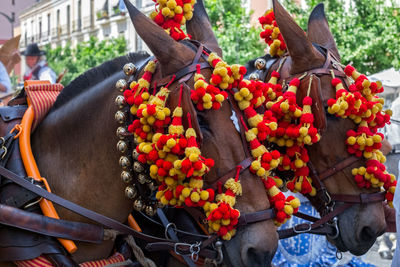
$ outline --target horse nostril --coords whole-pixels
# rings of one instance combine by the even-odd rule
[[[251,247],[247,251],[247,260],[246,265],[249,266],[268,266],[268,265],[271,261],[271,255],[270,253],[265,251],[261,251]]]
[[[362,241],[366,241],[365,242],[373,240],[377,237],[376,232],[370,227],[366,226],[362,228],[360,237]]]

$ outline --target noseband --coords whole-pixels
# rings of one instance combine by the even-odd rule
[[[323,217],[318,218],[297,212],[294,216],[310,221],[312,223],[305,223],[297,225],[291,228],[280,230],[278,231],[280,239],[286,238],[303,233],[311,233],[315,234],[326,235],[333,239],[339,237],[339,229],[337,225],[337,216],[356,204],[366,204],[384,201],[385,196],[385,192],[365,193],[360,193],[359,195],[339,194],[333,194],[329,193],[324,183],[324,181],[340,172],[342,172],[361,159],[354,156],[350,156],[320,172],[318,172],[310,160],[308,163],[312,183],[316,188],[316,197],[308,197],[313,205]],[[314,75],[318,77],[326,75],[334,75],[346,83],[346,76],[341,64],[329,50],[321,46],[315,45],[318,50],[326,56],[325,62],[322,67],[309,70],[305,73],[296,74],[288,77],[280,78],[286,81],[301,75]],[[266,69],[263,73],[256,75],[259,77],[266,77],[270,69]],[[343,204],[336,205],[338,202]]]

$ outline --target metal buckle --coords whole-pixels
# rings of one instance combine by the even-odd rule
[[[218,240],[215,244],[215,248],[218,254],[217,259],[214,261],[216,265],[218,265],[222,264],[223,260],[223,256],[222,247],[223,243],[222,242]]]
[[[170,240],[172,239],[169,235],[168,231],[170,227],[172,227],[174,232],[175,232],[176,235],[177,231],[177,228],[175,224],[173,223],[169,223],[165,228],[165,238]]]
[[[1,156],[1,160],[2,158],[3,160],[6,155],[8,151],[6,147],[4,146],[3,146],[0,148],[5,150],[4,151]]]
[[[293,227],[293,232],[298,233],[296,234],[306,233],[311,231],[312,227],[310,223],[307,223],[303,224],[297,225]],[[303,230],[297,230],[296,227],[301,225],[307,225],[308,227],[307,229]]]
[[[331,222],[328,222],[328,226],[329,225],[335,229],[335,234],[333,235],[328,235],[330,234],[326,235],[330,238],[334,239],[338,238],[340,232],[339,231],[338,225],[337,221],[338,223],[338,218],[336,217],[334,217]]]
[[[197,242],[193,244],[183,243],[175,243],[174,246],[174,252],[177,256],[178,255],[182,256],[190,254],[191,255],[191,259],[195,262],[197,262],[199,258],[199,253],[201,249],[201,242]],[[189,247],[189,253],[186,254],[184,253],[179,252],[178,249],[179,246],[184,246]]]

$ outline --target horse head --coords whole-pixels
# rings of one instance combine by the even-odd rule
[[[328,99],[335,98],[335,91],[331,84],[331,69],[336,74],[344,73],[340,66],[340,57],[333,37],[330,31],[324,11],[323,4],[319,4],[313,11],[309,18],[307,34],[300,28],[290,15],[277,0],[273,0],[274,11],[276,20],[287,47],[289,54],[284,62],[280,60],[272,65],[271,69],[276,70],[281,63],[281,81],[285,79],[288,81],[303,74],[307,77],[302,81],[297,96],[297,101],[299,105],[308,92],[313,99],[312,109],[315,119],[315,124],[321,134],[321,140],[309,147],[310,162],[313,166],[310,170],[314,186],[318,189],[315,197],[308,196],[312,204],[320,211],[321,217],[327,213],[322,203],[332,205],[331,210],[339,209],[347,203],[339,198],[332,202],[335,195],[350,195],[357,196],[363,193],[376,193],[378,189],[363,189],[358,187],[352,175],[352,168],[360,166],[362,159],[350,161],[346,147],[345,140],[347,131],[355,128],[355,124],[349,119],[342,119],[331,116],[326,111]],[[329,239],[342,251],[349,251],[357,255],[365,253],[373,244],[376,238],[383,233],[386,225],[383,212],[382,203],[378,201],[354,205],[337,215],[339,234]],[[325,174],[328,169],[332,173],[322,182],[316,180],[319,174]],[[343,77],[343,83],[348,82]],[[312,80],[312,86],[308,85]],[[336,168],[342,164],[342,168]]]
[[[172,110],[177,106],[181,88],[182,88],[182,104],[183,114],[191,114],[191,122],[197,133],[197,139],[201,144],[201,152],[205,157],[214,159],[215,165],[205,177],[205,187],[215,184],[219,178],[231,171],[241,162],[247,158],[246,151],[242,144],[242,138],[231,119],[234,115],[230,104],[226,100],[219,110],[196,110],[190,98],[189,88],[194,88],[193,75],[183,82],[181,78],[169,85],[168,107]],[[192,45],[174,41],[166,32],[134,7],[129,1],[125,1],[128,10],[136,30],[152,52],[160,65],[162,73],[154,73],[154,77],[176,73],[185,67],[191,65],[196,55],[196,49]],[[269,264],[276,249],[277,243],[276,229],[271,219],[239,228],[235,236],[230,240],[224,242],[225,260],[236,266],[262,266]],[[247,170],[239,174],[243,190],[243,195],[237,198],[236,208],[243,214],[268,209],[269,201],[262,182]],[[221,56],[221,51],[216,40],[202,2],[197,0],[192,20],[187,23],[188,33],[205,46]],[[207,81],[211,76],[211,67],[201,69],[202,74]],[[201,56],[199,62],[206,62]]]

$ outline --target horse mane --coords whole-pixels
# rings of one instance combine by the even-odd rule
[[[88,88],[95,85],[100,82],[103,81],[110,76],[119,71],[122,71],[122,67],[129,62],[135,63],[140,62],[149,57],[148,53],[144,51],[142,51],[135,53],[130,53],[123,56],[118,57],[105,62],[100,65],[88,70],[69,83],[61,92],[57,98],[52,108],[53,111],[77,96]]]

